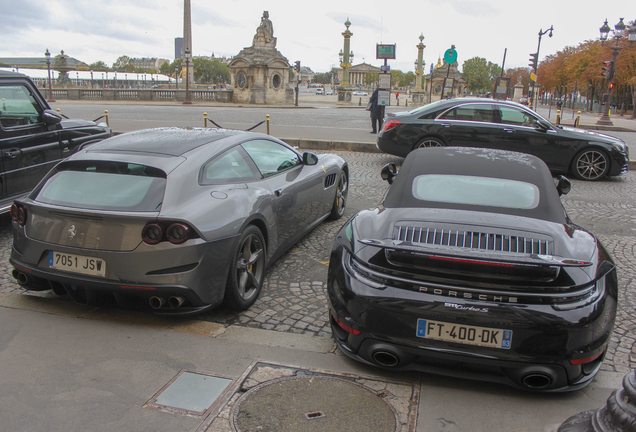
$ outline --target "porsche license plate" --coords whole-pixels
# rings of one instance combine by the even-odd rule
[[[417,326],[417,336],[423,338],[473,345],[504,349],[510,349],[513,331],[509,330],[503,330],[499,329],[456,324],[422,319],[418,319]]]
[[[49,267],[55,269],[78,273],[95,276],[105,276],[106,268],[106,264],[104,260],[96,258],[57,252],[53,251],[49,251]]]

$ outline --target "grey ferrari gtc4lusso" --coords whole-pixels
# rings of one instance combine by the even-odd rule
[[[13,274],[23,288],[34,290],[52,289],[58,295],[68,295],[78,302],[88,304],[106,295],[121,304],[141,298],[159,313],[186,314],[200,312],[223,302],[231,308],[246,309],[254,303],[262,287],[266,267],[325,218],[339,219],[344,213],[348,189],[348,166],[338,155],[303,153],[268,135],[230,130],[165,128],[139,131],[113,137],[79,152],[57,165],[35,188],[27,198],[16,201],[11,209],[14,231],[14,241],[10,262],[15,268]]]

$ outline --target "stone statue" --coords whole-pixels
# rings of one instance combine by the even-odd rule
[[[260,24],[256,31],[256,35],[254,36],[253,41],[252,47],[275,48],[276,44],[276,39],[273,35],[273,25],[269,17],[268,11],[264,11],[261,20]]]

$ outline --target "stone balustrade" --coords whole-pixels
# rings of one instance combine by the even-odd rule
[[[181,102],[185,100],[186,89],[94,89],[72,88],[53,88],[52,92],[54,100],[106,100],[110,101],[114,100],[131,101],[170,101]],[[193,89],[189,91],[191,101],[202,101],[229,102],[233,102],[233,90],[222,89],[224,90]],[[42,89],[43,96],[48,97],[48,89]]]

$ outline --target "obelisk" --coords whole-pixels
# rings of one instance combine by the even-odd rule
[[[190,84],[193,84],[193,75],[192,52],[192,43],[191,20],[191,4],[190,0],[184,0],[184,23],[183,46],[183,59],[182,66],[185,66],[185,52],[188,51],[190,52],[190,64],[188,76],[187,78]]]

